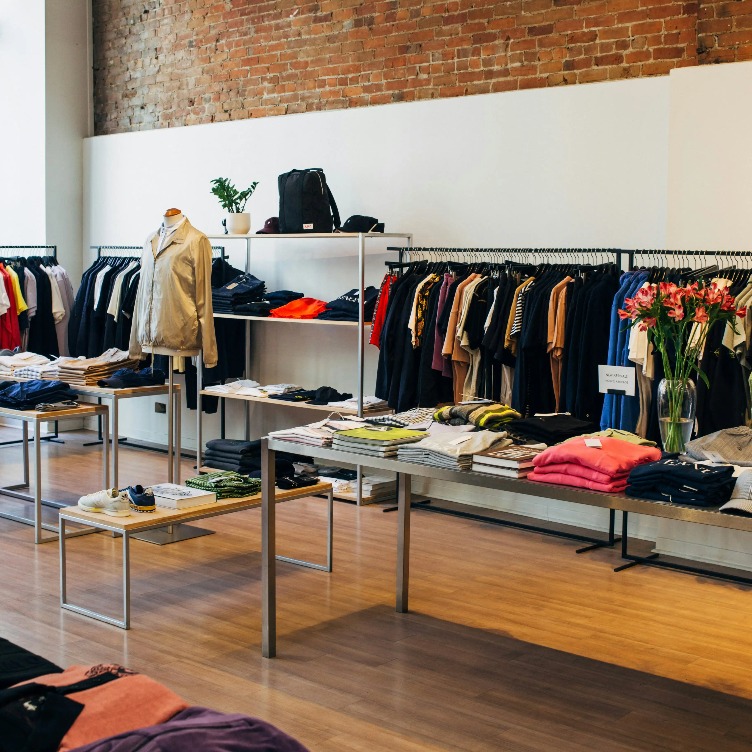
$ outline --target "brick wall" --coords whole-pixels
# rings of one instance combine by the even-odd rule
[[[674,67],[752,59],[752,0],[689,2],[671,0],[537,0],[419,2],[415,0],[278,0],[94,0],[95,127],[98,134],[302,112],[667,74]]]

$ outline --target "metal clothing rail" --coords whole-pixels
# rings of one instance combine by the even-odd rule
[[[100,246],[92,244],[89,248],[97,251],[97,259],[113,255],[116,256],[121,256],[125,258],[139,258],[144,246],[104,245]],[[227,258],[224,246],[212,246],[212,253],[223,259]]]
[[[36,252],[40,250],[51,251],[43,255],[52,257],[57,260],[57,245],[0,245],[0,251],[4,251],[8,250],[15,251],[29,251],[29,253],[19,253],[15,252],[10,254],[2,252],[0,256],[5,257],[18,257],[20,258],[28,256],[41,255]]]
[[[645,261],[650,265],[662,265],[667,261],[671,263],[685,257],[701,258],[706,261],[729,263],[739,259],[752,259],[752,251],[703,250],[673,250],[641,249],[625,251],[628,257],[630,269],[634,268],[638,259]]]
[[[605,257],[612,256],[616,264],[621,268],[625,255],[629,258],[630,251],[617,248],[539,248],[531,247],[525,248],[515,247],[441,247],[417,246],[415,247],[389,247],[388,250],[398,252],[399,263],[403,265],[406,252],[409,260],[415,255],[433,257],[465,254],[482,258],[491,255],[498,257],[500,263],[504,261],[504,256],[512,255],[517,256],[525,255],[533,263],[541,263],[545,261],[545,257],[554,255],[567,256],[580,255],[598,263],[604,262],[598,256]]]

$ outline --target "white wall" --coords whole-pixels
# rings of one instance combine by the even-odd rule
[[[45,62],[45,150],[46,230],[48,242],[58,245],[59,258],[74,279],[79,279],[82,270],[83,256],[83,160],[82,155],[83,139],[91,133],[91,67],[89,58],[91,29],[90,0],[47,0],[45,18],[46,55]]]
[[[0,245],[46,244],[45,211],[45,87],[45,5],[43,0],[6,0],[0,4],[0,90],[3,103],[0,121],[0,141],[3,145],[3,153],[0,186]]]

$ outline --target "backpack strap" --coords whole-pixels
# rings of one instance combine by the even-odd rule
[[[340,214],[335,200],[328,183],[326,184],[329,202],[330,207],[332,211],[334,226],[335,230],[339,229],[341,225]]]

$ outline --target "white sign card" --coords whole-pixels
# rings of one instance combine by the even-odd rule
[[[634,396],[636,387],[636,376],[634,367],[627,367],[603,365],[598,365],[599,379],[599,392],[603,393],[607,393],[611,390],[622,392],[627,396]]]

